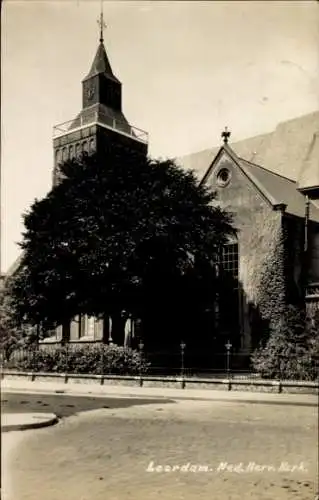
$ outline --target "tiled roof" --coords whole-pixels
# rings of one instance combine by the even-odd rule
[[[304,175],[304,163],[314,139],[314,135],[319,132],[319,111],[286,122],[280,123],[277,127],[273,134],[271,134],[271,138],[266,150],[260,158],[255,158],[253,161],[265,167],[270,170],[287,177],[298,182],[300,178]],[[304,176],[304,181],[308,186],[313,173],[309,169],[307,173],[309,180]],[[313,169],[318,171],[319,165],[317,161],[317,165],[312,164]]]
[[[220,146],[205,150],[185,156],[177,158],[177,162],[186,169],[194,170],[195,175],[201,180],[220,149]],[[265,134],[250,138],[231,144],[232,150],[240,157],[247,159],[249,161],[253,161],[256,151],[264,150],[271,134]]]
[[[8,278],[12,277],[19,269],[22,263],[23,257],[23,252],[20,253],[20,254],[12,264],[6,272],[3,279],[3,283],[5,284]]]
[[[264,195],[268,198],[272,205],[285,204],[287,213],[301,217],[305,217],[305,196],[298,191],[298,186],[296,182],[274,173],[255,164],[239,158],[240,165],[248,177],[263,191]],[[310,203],[310,219],[319,222],[319,209],[314,204]]]
[[[319,186],[319,132],[314,134],[313,139],[309,146],[307,153],[302,166],[301,173],[299,178],[298,183],[300,189],[306,189],[312,187]]]
[[[260,165],[272,172],[279,174],[296,182],[300,179],[300,187],[310,187],[313,183],[318,181],[319,170],[318,157],[319,110],[318,111],[279,124],[273,132],[257,136],[231,144],[232,149],[238,156],[256,164]],[[219,147],[209,149],[183,157],[177,158],[178,163],[187,169],[192,169],[200,180],[202,178],[219,150]]]
[[[102,41],[99,45],[93,62],[89,74],[83,79],[86,80],[98,74],[103,73],[107,75],[111,79],[119,83],[119,81],[114,75],[109,61],[106,52],[103,42]]]
[[[75,128],[79,127],[83,124],[89,123],[94,116],[94,119],[112,127],[112,121],[116,120],[118,126],[120,124],[122,131],[131,134],[131,127],[128,122],[122,111],[116,110],[107,106],[103,104],[98,103],[82,110],[77,116],[71,124],[69,128],[70,131]]]

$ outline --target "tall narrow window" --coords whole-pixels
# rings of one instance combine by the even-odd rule
[[[87,336],[90,337],[94,338],[95,328],[95,319],[93,316],[89,316],[87,319]]]
[[[86,315],[80,314],[78,318],[79,324],[79,338],[84,337],[86,332],[85,331],[85,316]]]
[[[76,151],[75,153],[77,158],[79,158],[81,154],[81,145],[82,144],[78,143],[76,145]]]
[[[93,138],[92,137],[89,141],[89,152],[91,152],[91,153],[95,151],[95,139]]]
[[[56,164],[59,165],[57,164],[61,163],[62,159],[62,153],[61,149],[58,149],[56,152]]]
[[[236,283],[236,288],[238,288],[238,282],[239,262],[238,247],[238,243],[231,243],[224,245],[222,249],[222,253],[220,262],[222,270],[222,272],[227,273],[228,276],[232,278],[235,286]]]
[[[219,285],[218,296],[215,311],[215,319],[219,332],[222,333],[226,340],[231,339],[235,346],[238,347],[240,329],[239,318],[239,255],[238,242],[232,241],[222,247],[219,262]]]

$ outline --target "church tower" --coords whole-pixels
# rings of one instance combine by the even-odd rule
[[[104,45],[103,31],[106,26],[103,20],[103,11],[101,11],[99,23],[100,27],[100,38],[98,48],[90,70],[82,82],[82,109],[75,119],[55,126],[53,134],[54,162],[53,177],[53,185],[58,184],[60,177],[58,165],[67,160],[80,155],[84,152],[95,152],[103,156],[109,148],[114,148],[120,151],[126,150],[132,154],[147,155],[148,143],[148,134],[130,124],[124,115],[122,109],[122,84],[113,73]]]
[[[59,165],[69,159],[80,156],[84,152],[91,153],[95,152],[103,159],[108,150],[125,151],[133,155],[147,156],[148,147],[148,134],[140,129],[133,126],[128,122],[122,110],[122,85],[113,72],[104,45],[103,31],[105,27],[102,8],[99,22],[100,28],[100,38],[98,48],[89,72],[82,82],[82,110],[74,119],[54,127],[53,140],[54,158],[53,181],[54,186],[60,182],[61,176]],[[84,315],[74,317],[71,321],[56,328],[55,338],[64,342],[82,340],[105,340],[112,341],[109,320],[106,316],[104,320]]]

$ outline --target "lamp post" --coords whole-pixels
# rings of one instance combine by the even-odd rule
[[[142,373],[142,357],[144,346],[143,342],[141,339],[138,345],[140,358],[139,370],[140,386],[144,385],[143,384]]]
[[[109,345],[113,345],[112,332],[112,328],[113,326],[111,317],[109,315],[108,322],[109,323],[108,326],[109,332],[108,339],[108,343]]]
[[[184,365],[184,356],[186,345],[182,340],[180,344],[181,354],[181,377],[184,377],[184,372],[185,368]]]
[[[225,343],[226,353],[226,365],[227,377],[230,378],[230,351],[232,347],[232,345],[229,340],[228,340],[226,344]]]

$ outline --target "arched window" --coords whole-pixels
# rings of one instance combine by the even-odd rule
[[[61,163],[62,159],[62,153],[61,149],[58,149],[56,152],[56,164],[59,165],[57,164]]]
[[[75,153],[77,158],[80,157],[81,153],[81,144],[79,143],[77,143],[75,149],[76,147],[76,149]]]
[[[69,157],[71,160],[74,156],[74,147],[75,146],[71,145],[69,147]]]
[[[83,153],[87,153],[88,151],[88,145],[87,141],[83,141],[82,146],[82,151]]]
[[[95,139],[93,138],[92,137],[89,141],[89,152],[91,153],[95,151]]]
[[[62,160],[65,161],[68,159],[68,152],[66,147],[64,147],[62,151]]]

